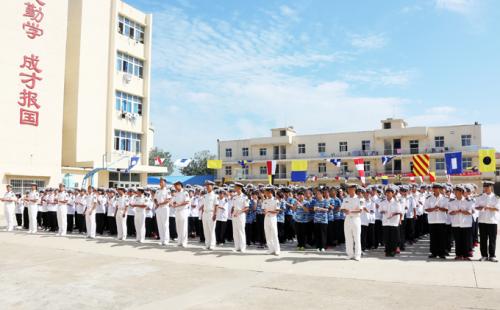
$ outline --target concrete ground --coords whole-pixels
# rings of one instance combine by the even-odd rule
[[[1,232],[0,237],[0,309],[243,309],[263,308],[284,309],[338,308],[345,309],[403,309],[500,309],[500,264],[488,262],[458,262],[450,260],[427,260],[428,241],[423,240],[408,248],[399,258],[385,259],[381,249],[369,253],[359,262],[346,260],[341,248],[319,254],[313,251],[297,252],[292,245],[286,245],[279,257],[265,255],[263,251],[252,248],[245,254],[233,253],[228,246],[215,251],[204,251],[198,242],[192,240],[186,249],[173,246],[161,247],[153,240],[141,245],[132,241],[119,242],[108,237],[89,240],[77,235],[59,237],[46,233],[30,235],[23,231]]]

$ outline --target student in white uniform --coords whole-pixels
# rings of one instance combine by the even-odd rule
[[[116,190],[114,189],[108,189],[107,193],[108,197],[107,196],[106,215],[106,225],[111,236],[115,236],[117,233],[117,229],[115,216],[116,212]]]
[[[265,187],[265,198],[262,203],[262,208],[265,214],[264,225],[264,231],[268,249],[267,254],[273,254],[279,257],[280,253],[280,245],[278,237],[277,222],[277,215],[279,212],[279,206],[277,201],[274,196],[274,190],[272,186]]]
[[[137,194],[133,200],[130,205],[135,208],[135,216],[134,221],[136,233],[136,242],[141,243],[145,242],[145,218],[146,214],[147,200],[144,194],[144,188],[137,188]]]
[[[75,199],[76,211],[76,226],[80,234],[85,233],[86,233],[86,223],[85,219],[86,201],[86,191],[85,189],[81,189]]]
[[[486,181],[483,184],[483,194],[478,197],[476,201],[476,208],[479,212],[478,221],[479,225],[481,261],[485,261],[498,262],[495,251],[496,251],[497,225],[500,218],[500,198],[493,193],[494,182]]]
[[[75,205],[75,195],[74,190],[71,189],[67,191],[68,193],[67,214],[67,231],[68,233],[72,233],[74,228],[74,220],[76,208]]]
[[[6,231],[13,231],[16,225],[15,222],[16,222],[15,211],[16,206],[17,198],[15,194],[12,190],[12,186],[7,184],[6,189],[6,193],[5,193],[3,198],[1,199],[0,200],[4,202],[4,211],[6,223]]]
[[[38,187],[36,183],[32,183],[31,186],[31,190],[28,196],[28,201],[29,223],[29,233],[33,234],[37,232],[38,225],[37,220],[38,206],[40,197],[39,193],[37,189]]]
[[[175,209],[176,228],[178,236],[177,245],[183,247],[187,247],[188,237],[188,220],[190,203],[190,199],[189,195],[183,188],[182,182],[178,181],[174,185],[176,192],[173,198],[173,203],[172,205]]]
[[[362,202],[356,194],[356,184],[348,184],[348,194],[343,199],[340,211],[345,214],[344,231],[346,242],[346,252],[349,259],[353,259],[357,261],[361,260],[361,222],[360,215],[361,211],[364,206]]]
[[[85,211],[86,231],[86,237],[88,238],[95,239],[96,235],[96,212],[97,204],[99,193],[95,191],[95,189],[89,186],[87,195],[86,196],[85,207],[86,207]]]
[[[170,240],[169,223],[169,219],[170,203],[172,199],[170,192],[166,187],[166,181],[163,177],[160,180],[160,189],[156,191],[154,199],[155,205],[156,218],[160,240],[160,245],[167,245]]]
[[[60,236],[65,236],[67,232],[67,206],[69,198],[69,196],[65,188],[65,184],[60,184],[58,193],[57,193],[55,202],[57,203],[57,218],[58,230],[57,235]]]
[[[233,232],[233,236],[235,249],[233,250],[242,252],[243,254],[246,250],[246,236],[245,231],[246,217],[246,213],[248,210],[249,204],[249,200],[247,196],[242,192],[243,184],[236,182],[235,185],[235,194],[233,198],[232,218]]]
[[[202,216],[202,222],[205,240],[205,249],[209,250],[213,250],[215,248],[216,240],[216,236],[215,229],[217,204],[218,200],[216,195],[213,190],[214,182],[210,181],[206,181],[205,185],[207,193],[201,198],[201,207],[200,211]]]
[[[450,199],[448,205],[448,214],[450,218],[454,240],[455,240],[455,253],[456,255],[455,260],[470,260],[469,256],[469,252],[472,246],[472,214],[474,205],[469,202],[464,195],[465,189],[462,185],[456,185],[454,188],[455,197]]]
[[[398,199],[397,200],[394,196],[397,189],[395,186],[388,186],[385,191],[385,198],[379,202],[379,207],[382,218],[383,231],[385,248],[385,257],[394,257],[397,252],[397,248],[400,242],[400,236],[399,227],[402,220],[403,212],[403,207]]]
[[[21,194],[18,194],[16,195],[17,199],[15,210],[15,215],[18,228],[21,229],[23,224],[23,218],[24,204],[24,200]]]
[[[100,187],[97,191],[99,195],[98,195],[97,199],[96,218],[96,233],[102,236],[104,234],[104,230],[106,221],[106,215],[107,197],[104,189]]]
[[[118,195],[116,202],[116,211],[115,216],[117,227],[117,240],[126,240],[127,234],[127,211],[129,204],[129,199],[125,192],[125,188],[120,187],[117,189]]]
[[[146,199],[145,218],[145,223],[146,237],[149,238],[153,238],[153,232],[155,228],[156,224],[155,226],[153,222],[154,220],[154,203],[152,197],[152,193],[150,189],[145,189],[145,193],[144,194]]]
[[[226,228],[228,216],[228,200],[226,197],[227,192],[223,189],[219,189],[218,196],[216,204],[216,225],[215,223],[216,242],[217,246],[223,246],[225,243],[225,238]]]
[[[448,199],[442,195],[440,191],[443,185],[436,183],[432,185],[433,194],[428,196],[424,205],[424,209],[428,214],[428,218],[430,237],[430,253],[429,258],[434,258],[438,257],[442,259],[446,259],[446,229],[447,215]]]

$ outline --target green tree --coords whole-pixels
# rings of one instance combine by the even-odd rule
[[[149,165],[154,166],[155,164],[155,158],[158,157],[164,159],[163,164],[160,166],[167,167],[169,172],[165,175],[169,175],[172,174],[173,170],[173,165],[172,158],[171,154],[167,151],[165,151],[156,147],[155,147],[150,150],[149,157]],[[153,176],[160,176],[164,174],[158,174],[154,173],[148,175]]]
[[[180,172],[184,175],[210,175],[216,173],[211,169],[207,169],[207,159],[215,159],[216,156],[212,154],[208,150],[204,150],[198,152],[194,154],[193,158],[189,165],[181,169]]]

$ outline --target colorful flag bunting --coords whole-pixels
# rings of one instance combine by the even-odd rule
[[[207,160],[207,168],[212,169],[222,169],[222,160]]]
[[[462,165],[462,153],[460,152],[454,152],[452,153],[445,153],[445,158],[447,174],[449,175],[456,174],[460,174],[463,172]]]
[[[383,156],[381,157],[382,163],[383,167],[384,166],[390,162],[395,156]]]
[[[481,149],[478,151],[479,155],[479,171],[482,172],[495,172],[496,168],[496,166],[495,149]]]
[[[429,175],[430,160],[430,156],[427,154],[418,154],[413,156],[413,174],[417,176],[425,176]]]
[[[175,166],[180,168],[184,168],[188,166],[191,163],[192,159],[177,159],[174,163]]]
[[[355,158],[354,161],[355,166],[357,170],[362,183],[363,184],[365,184],[365,178],[364,163],[364,159],[360,158]]]

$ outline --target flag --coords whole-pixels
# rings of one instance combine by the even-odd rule
[[[192,160],[193,159],[177,159],[174,163],[175,166],[180,168],[184,168],[187,167]]]
[[[291,181],[294,182],[305,182],[307,178],[307,171],[292,171],[291,174]]]
[[[413,156],[413,174],[417,176],[424,176],[429,175],[430,160],[430,156],[427,154],[419,154]]]
[[[354,161],[355,166],[357,170],[362,183],[363,184],[365,184],[365,178],[364,163],[364,159],[360,158],[355,158]]]
[[[482,172],[495,172],[496,168],[495,149],[481,149],[478,151],[479,155],[479,171]]]
[[[132,156],[129,163],[129,167],[127,168],[125,172],[127,173],[131,172],[129,171],[138,164],[140,158],[138,157],[140,156]]]
[[[250,163],[253,161],[251,160],[241,160],[237,162],[239,163],[238,164],[243,168],[244,168],[248,167],[248,163]]]
[[[462,153],[460,152],[455,152],[451,153],[445,153],[446,170],[448,175],[456,174],[460,174],[463,172],[462,167]]]
[[[271,160],[273,161],[268,161],[266,162],[267,170],[267,175],[274,175],[276,171],[276,160]]]
[[[335,159],[333,158],[328,160],[334,165],[338,167],[341,167],[341,161],[342,163],[341,159]]]
[[[291,171],[307,171],[308,167],[308,161],[306,160],[292,160],[291,167]]]
[[[207,160],[207,168],[212,169],[222,169],[222,160]]]
[[[383,167],[384,166],[390,162],[395,156],[383,156],[381,157],[382,163]]]
[[[381,177],[382,184],[384,185],[388,185],[389,183],[389,181],[388,176],[385,175]]]
[[[157,158],[156,156],[154,160],[155,164],[155,165],[160,166],[162,166],[165,160],[165,158],[160,158],[158,155]]]
[[[431,183],[435,182],[436,180],[436,176],[435,172],[430,172],[429,175],[429,179]]]

